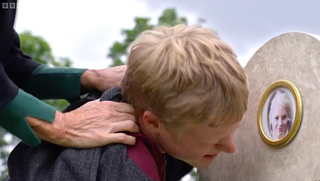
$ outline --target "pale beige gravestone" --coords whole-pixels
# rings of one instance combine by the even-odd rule
[[[237,151],[233,154],[219,154],[215,161],[208,169],[199,171],[200,181],[316,181],[320,180],[320,42],[316,36],[308,34],[295,32],[280,35],[270,40],[259,49],[250,60],[246,66],[245,69],[249,77],[250,87],[249,105],[248,110],[241,125],[238,130],[234,132],[234,140],[237,146]],[[261,138],[258,130],[257,121],[257,116],[259,103],[263,94],[269,86],[280,79],[284,79],[290,81],[299,89],[303,102],[303,117],[299,131],[291,142],[282,148],[275,148],[266,144]]]

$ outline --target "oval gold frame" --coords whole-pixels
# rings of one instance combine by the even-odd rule
[[[275,82],[270,86],[268,88],[263,94],[259,104],[257,117],[258,125],[258,129],[261,137],[264,142],[270,146],[275,147],[282,147],[288,144],[294,138],[298,131],[300,127],[302,119],[303,114],[303,110],[302,99],[299,91],[295,85],[291,82],[287,80],[279,80]],[[279,140],[272,140],[265,134],[262,123],[262,114],[265,103],[265,102],[269,96],[275,89],[279,88],[282,87],[286,88],[291,91],[291,92],[294,97],[296,108],[295,116],[293,124],[290,130],[287,134],[286,136]]]

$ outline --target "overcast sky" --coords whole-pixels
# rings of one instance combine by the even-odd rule
[[[216,30],[221,38],[227,42],[235,51],[238,55],[241,63],[244,66],[256,50],[270,39],[282,33],[293,31],[305,32],[320,35],[320,1],[316,0],[199,0],[18,0],[19,3],[15,28],[19,33],[25,30],[30,30],[33,34],[42,36],[52,47],[54,56],[65,56],[70,58],[74,63],[74,67],[85,68],[103,68],[108,66],[110,62],[106,57],[109,47],[117,40],[121,40],[120,30],[124,28],[129,28],[133,27],[133,18],[137,16],[151,17],[154,23],[165,8],[175,7],[181,16],[186,16],[191,24],[195,23],[199,17],[208,20],[204,26],[212,28]]]
[[[286,32],[294,31],[305,32],[320,35],[320,29],[319,21],[320,13],[320,1],[284,0],[266,0],[262,1],[246,0],[239,1],[233,0],[160,0],[117,0],[113,1],[101,0],[20,0],[15,27],[18,32],[25,30],[31,30],[35,35],[39,35],[48,41],[52,48],[55,56],[67,56],[74,62],[74,66],[84,68],[100,68],[107,67],[110,62],[105,58],[109,48],[115,40],[121,40],[120,30],[124,28],[129,28],[133,27],[133,18],[137,16],[151,17],[153,22],[157,22],[157,18],[165,8],[175,7],[181,16],[186,16],[191,24],[195,23],[198,18],[204,18],[207,22],[204,26],[212,28],[216,30],[221,38],[227,42],[236,52],[242,65],[245,65],[249,59],[257,49],[273,37]]]

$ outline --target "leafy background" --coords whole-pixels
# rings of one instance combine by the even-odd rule
[[[164,10],[162,14],[158,19],[158,24],[150,24],[150,18],[144,17],[137,17],[134,19],[135,25],[132,29],[124,29],[120,32],[123,37],[123,41],[116,41],[109,49],[107,56],[113,62],[108,66],[112,67],[126,64],[126,57],[128,53],[128,47],[137,36],[142,32],[146,30],[152,29],[153,27],[161,25],[172,26],[183,23],[188,24],[187,18],[183,17],[179,17],[178,14],[174,8],[169,8]],[[73,67],[72,61],[67,57],[55,57],[52,53],[51,47],[47,41],[42,37],[33,34],[29,31],[25,31],[19,34],[21,43],[21,49],[25,54],[30,56],[34,61],[44,64],[47,64],[54,67]],[[0,170],[0,179],[2,180],[7,174],[7,168],[6,161],[10,153],[14,147],[18,144],[20,140],[4,130],[5,129],[0,128],[0,161],[1,165]],[[68,106],[68,102],[64,100],[42,100],[45,102],[53,106],[58,110],[62,110]],[[190,180],[195,181],[199,181],[198,176],[195,169],[189,175]],[[200,25],[206,20],[199,18],[198,24]]]

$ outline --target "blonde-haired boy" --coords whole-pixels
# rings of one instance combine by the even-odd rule
[[[30,163],[46,162],[47,167],[41,167],[17,165],[9,160],[9,168],[16,168],[11,172],[17,181],[19,173],[26,173],[36,180],[44,180],[48,178],[37,173],[41,172],[59,179],[59,172],[64,175],[63,179],[74,180],[80,178],[87,180],[174,180],[181,179],[168,174],[170,170],[166,170],[166,166],[172,168],[171,162],[166,165],[166,155],[182,161],[181,164],[188,164],[198,168],[204,168],[210,165],[219,152],[233,153],[235,149],[231,134],[238,126],[247,108],[248,96],[249,95],[247,77],[244,70],[238,62],[235,54],[231,48],[221,40],[211,29],[194,26],[179,25],[172,27],[158,27],[152,30],[143,32],[132,44],[128,58],[126,75],[120,88],[113,88],[104,93],[100,100],[105,101],[124,101],[132,104],[136,111],[136,117],[142,134],[132,134],[136,139],[136,145],[130,146],[119,144],[109,145],[105,147],[85,150],[64,149],[59,151],[59,156],[51,162],[46,159],[30,160],[30,156],[24,156],[24,154],[14,154],[10,158]],[[48,153],[53,150],[45,145],[41,149]],[[30,153],[36,154],[37,150],[23,147]],[[48,158],[51,154],[47,154],[38,158]],[[57,167],[61,162],[68,166]]]
[[[233,152],[235,148],[230,135],[237,126],[246,110],[249,92],[246,74],[244,70],[238,62],[235,54],[229,46],[219,39],[213,30],[206,28],[200,28],[196,26],[177,25],[173,27],[158,27],[153,30],[143,32],[132,44],[128,60],[128,67],[125,79],[122,85],[124,99],[135,107],[137,113],[140,129],[157,143],[160,150],[199,168],[203,168],[211,164],[215,155],[221,152]]]

